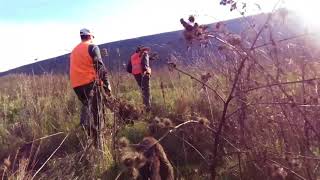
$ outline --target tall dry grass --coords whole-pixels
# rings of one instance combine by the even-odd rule
[[[108,145],[103,154],[105,160],[101,163],[101,153],[93,148],[88,147],[88,140],[78,125],[79,119],[80,104],[70,86],[67,76],[53,75],[32,76],[18,75],[13,75],[1,78],[1,134],[1,159],[9,158],[10,166],[3,165],[4,177],[28,179],[32,177],[59,145],[68,133],[69,137],[36,176],[47,179],[52,179],[64,177],[68,179],[79,178],[115,178],[122,168],[112,159],[111,133],[107,137]],[[228,112],[228,120],[221,135],[224,139],[219,153],[218,174],[219,179],[252,179],[284,178],[295,179],[311,177],[319,177],[318,163],[319,149],[317,136],[310,128],[306,136],[304,115],[314,127],[320,126],[317,120],[318,112],[318,80],[308,81],[303,84],[303,92],[301,83],[296,83],[281,85],[284,89],[272,85],[263,77],[259,75],[260,71],[252,71],[250,82],[242,80],[238,87],[238,93],[266,84],[267,88],[263,88],[240,94],[231,102]],[[212,91],[205,89],[191,78],[178,72],[165,70],[155,72],[152,78],[152,96],[153,108],[152,113],[142,117],[135,125],[119,127],[118,137],[125,136],[133,143],[137,143],[146,135],[150,133],[148,129],[155,116],[170,118],[171,126],[160,125],[152,135],[159,138],[163,136],[171,127],[190,120],[199,120],[198,124],[185,125],[167,136],[160,141],[174,166],[177,177],[195,179],[199,178],[208,179],[210,171],[210,161],[212,157],[213,139],[223,108],[219,99]],[[137,106],[142,106],[142,99],[136,83],[132,77],[125,74],[111,76],[115,96],[124,99]],[[226,97],[232,82],[225,71],[199,67],[198,71],[191,68],[181,68],[199,79],[202,72],[209,72],[215,75],[207,83],[219,92],[222,97]],[[284,62],[283,66],[287,67],[286,71],[281,77],[283,82],[300,80],[301,74],[297,70],[298,60],[289,65]],[[313,70],[306,73],[306,78],[318,77],[318,72]],[[316,65],[308,64],[306,68],[319,69]],[[293,102],[285,97],[287,93],[296,101]],[[207,119],[208,123],[204,123],[199,117]],[[296,108],[301,108],[306,114],[299,112]],[[121,78],[121,84],[115,84]],[[43,137],[46,139],[36,140]]]
[[[6,169],[4,176],[11,178],[19,178],[22,176],[27,179],[33,176],[42,165],[57,148],[67,134],[69,135],[67,139],[36,177],[43,177],[58,178],[67,174],[75,178],[75,174],[80,177],[90,176],[95,177],[102,174],[103,168],[109,168],[113,163],[110,152],[112,151],[107,148],[103,154],[106,158],[102,165],[94,161],[99,161],[98,152],[90,148],[86,149],[88,145],[88,139],[79,125],[80,102],[78,100],[69,84],[68,77],[63,75],[48,75],[35,76],[23,75],[12,75],[1,78],[0,104],[1,108],[0,137],[0,159],[7,159],[11,164]],[[153,114],[140,119],[147,121],[155,115],[160,116],[167,116],[171,114],[177,114],[182,115],[192,110],[187,106],[192,103],[188,97],[198,97],[193,88],[188,88],[196,86],[190,79],[171,72],[170,80],[162,73],[155,74],[151,81],[152,87]],[[112,77],[114,95],[120,98],[126,99],[128,102],[137,106],[142,106],[142,100],[140,92],[136,83],[132,77],[125,74],[116,75]],[[111,137],[108,130],[107,141],[111,149]],[[82,156],[88,159],[82,163],[76,162]],[[89,166],[93,166],[87,170],[88,174],[84,172],[80,173],[79,169],[85,169]],[[113,115],[111,115],[108,124],[111,129]],[[142,125],[140,131],[145,131],[147,125]],[[115,84],[120,79],[122,84]],[[136,141],[140,140],[142,134]],[[128,134],[123,130],[123,134]],[[65,165],[65,169],[60,167]],[[89,170],[93,171],[90,175]],[[75,172],[79,171],[80,175]],[[180,81],[184,81],[183,85]]]
[[[113,179],[126,168],[117,160],[117,150],[113,143],[115,139],[124,136],[136,145],[145,135],[151,135],[159,139],[173,165],[177,179],[208,179],[213,176],[220,179],[320,179],[320,163],[319,102],[319,65],[316,59],[319,55],[306,55],[314,49],[305,42],[294,42],[301,45],[294,48],[285,43],[256,49],[245,48],[245,41],[231,47],[223,45],[217,49],[222,57],[217,57],[217,53],[207,49],[202,50],[205,54],[205,58],[195,58],[192,66],[182,66],[178,58],[170,58],[176,60],[174,68],[161,70],[154,72],[151,79],[152,99],[152,112],[141,116],[134,125],[119,124],[113,128],[113,115],[109,111],[106,115],[107,119],[106,147],[102,152],[90,147],[90,141],[79,127],[79,119],[80,103],[69,85],[67,76],[59,75],[46,75],[36,76],[14,75],[1,78],[0,105],[1,109],[0,116],[0,158],[4,160],[2,170],[4,178],[22,178],[65,179]],[[142,107],[141,95],[134,78],[127,74],[118,72],[110,74],[114,95],[133,105]],[[201,75],[209,73],[213,76],[204,84]]]

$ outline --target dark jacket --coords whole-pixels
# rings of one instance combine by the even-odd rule
[[[89,53],[93,60],[94,67],[96,71],[99,76],[100,80],[102,80],[104,88],[106,91],[107,92],[111,92],[111,88],[107,75],[107,70],[102,60],[102,59],[99,47],[96,45],[90,44],[88,50],[89,48]]]
[[[102,60],[102,59],[99,47],[96,45],[91,44],[90,46],[89,44],[89,55],[92,57],[93,61],[94,67],[96,71],[99,76],[99,78],[103,81],[107,81],[107,71],[105,66]]]

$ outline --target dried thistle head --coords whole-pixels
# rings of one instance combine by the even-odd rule
[[[118,141],[118,143],[117,143],[119,147],[119,148],[123,148],[128,147],[130,143],[129,144],[129,140],[125,137],[121,137]]]
[[[195,18],[194,15],[190,15],[188,18],[189,21],[191,22],[195,22]]]
[[[135,165],[135,161],[137,154],[136,152],[129,151],[124,153],[123,154],[120,159],[120,161],[124,166],[128,167],[128,168],[136,166]]]
[[[288,174],[284,169],[285,168],[278,166],[280,165],[274,164],[272,164],[271,167],[271,176],[274,178],[278,179],[282,179],[284,180]]]
[[[165,128],[167,126],[163,123],[165,122],[159,122],[161,123],[157,124],[157,127],[161,128]]]
[[[127,167],[133,167],[134,165],[134,159],[130,157],[128,157],[123,160],[123,164]]]
[[[167,65],[168,63],[168,67],[169,71],[172,71],[176,68],[176,64],[173,62],[168,62]]]
[[[120,117],[127,122],[133,123],[132,122],[132,120],[135,120],[139,118],[141,114],[142,110],[132,105],[126,101],[120,99],[116,99],[114,104],[115,108],[112,108],[117,110]]]
[[[152,125],[159,128],[164,128],[165,127],[163,119],[158,117],[155,117],[152,122]]]
[[[150,136],[148,137],[143,138],[143,140],[139,143],[138,150],[139,151],[143,152],[148,149],[149,149],[153,146],[159,142],[154,138]]]
[[[241,37],[240,36],[236,34],[232,34],[232,36],[231,34],[228,40],[228,42],[232,45],[237,46],[235,45],[240,45],[241,43]]]
[[[209,125],[209,120],[207,118],[201,117],[197,117],[197,119],[196,119],[200,124],[205,125]]]
[[[156,116],[153,120],[152,122],[155,124],[159,124],[161,120],[160,118]]]
[[[138,179],[139,175],[139,172],[137,168],[131,167],[133,168],[128,168],[127,172],[129,177],[130,177],[130,179],[134,180]]]
[[[135,167],[140,168],[145,165],[146,161],[146,160],[145,156],[141,153],[138,153],[135,158]]]
[[[9,156],[7,159],[6,157],[3,161],[3,163],[0,167],[0,171],[2,168],[2,170],[7,171],[9,168],[10,170],[11,162],[9,159]]]
[[[202,82],[204,82],[205,83],[209,81],[209,80],[212,76],[209,72],[205,74],[200,75],[202,76],[201,77]]]
[[[291,159],[293,160],[289,160],[289,163],[290,167],[295,168],[301,168],[301,166],[302,166],[300,161],[297,159]]]
[[[6,158],[5,158],[3,162],[3,164],[5,167],[9,169],[10,165],[11,167],[11,162],[9,158],[10,157]]]
[[[280,167],[278,168],[277,169],[277,170],[272,173],[272,177],[279,178],[279,179],[283,179],[284,180],[288,174],[284,169],[285,168]]]
[[[198,113],[194,112],[192,112],[191,115],[192,118],[195,118],[199,116]]]
[[[164,122],[162,122],[166,128],[174,127],[173,126],[173,125],[172,121],[168,118],[163,118],[162,121]]]

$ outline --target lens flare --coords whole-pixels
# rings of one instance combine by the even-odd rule
[[[314,0],[303,0],[305,1],[297,0],[286,0],[285,3],[285,5],[288,9],[293,11],[301,18],[303,25],[307,26],[309,28],[315,29],[319,29],[320,27],[320,22],[318,18],[320,17],[320,1]]]

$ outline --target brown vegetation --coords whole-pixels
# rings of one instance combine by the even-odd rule
[[[141,113],[142,102],[138,88],[131,77],[121,73],[112,75],[111,82],[122,81],[114,87],[116,98],[106,104],[109,109],[105,113],[104,148],[99,150],[92,147],[91,142],[79,127],[79,103],[69,85],[67,77],[56,75],[30,76],[16,75],[1,78],[0,105],[0,152],[2,177],[12,179],[30,179],[34,177],[46,179],[116,179],[121,177],[125,168],[129,179],[138,178],[141,167],[153,165],[157,175],[164,175],[160,171],[162,164],[170,164],[167,175],[172,176],[172,168],[177,179],[305,179],[315,180],[320,178],[320,147],[319,98],[320,68],[317,60],[319,56],[318,47],[311,43],[312,39],[301,36],[297,39],[276,40],[272,33],[272,28],[278,24],[269,17],[261,28],[257,27],[253,39],[251,34],[245,34],[240,38],[221,31],[212,41],[218,41],[219,56],[208,49],[201,49],[203,56],[198,56],[191,67],[182,66],[177,57],[172,56],[169,70],[163,69],[153,73],[152,82],[153,108],[151,113]],[[150,147],[139,153],[134,149],[146,143]],[[122,123],[124,119],[137,119],[134,124]],[[263,44],[263,38],[269,41]],[[119,138],[124,136],[130,140]],[[154,174],[149,172],[140,174]]]

